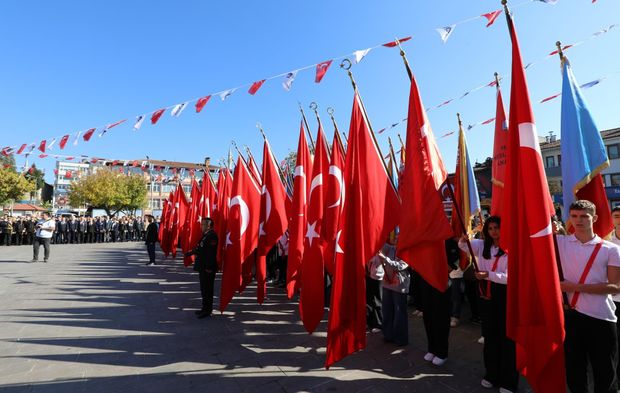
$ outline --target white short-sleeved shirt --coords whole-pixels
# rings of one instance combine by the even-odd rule
[[[499,248],[496,246],[491,246],[490,255],[490,259],[483,258],[484,241],[479,239],[472,239],[471,241],[472,248],[477,260],[478,266],[480,271],[487,271],[489,275],[488,280],[496,283],[507,284],[507,271],[508,255],[504,254],[499,258],[497,267],[493,273],[492,268],[495,262],[497,253],[499,252]],[[459,241],[459,248],[469,254],[469,250],[466,242]]]
[[[586,243],[581,243],[574,235],[566,236],[558,235],[557,239],[562,268],[565,280],[578,283],[590,257],[597,244],[603,242],[601,247],[584,282],[585,284],[608,283],[608,266],[620,267],[620,248],[611,242],[603,240],[598,235]],[[591,317],[616,323],[615,308],[611,295],[581,293],[575,306],[576,310]],[[572,301],[573,293],[568,291],[569,301]]]
[[[54,220],[51,219],[46,221],[42,220],[38,221],[37,225],[41,225],[41,228],[37,229],[35,234],[37,237],[44,238],[51,238],[53,234],[53,231],[42,230],[42,229],[47,228],[51,228],[52,230],[55,228],[55,224]]]
[[[620,240],[616,235],[615,230],[610,234],[609,238],[609,242],[610,241],[615,244],[615,245],[620,246]],[[620,294],[619,294],[612,295],[612,298],[614,302],[620,302]]]

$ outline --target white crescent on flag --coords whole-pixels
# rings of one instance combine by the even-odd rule
[[[343,181],[344,181],[342,172],[340,168],[336,166],[333,165],[329,167],[329,175],[331,175],[335,177],[339,184],[340,190],[340,195],[338,199],[331,205],[327,208],[331,208],[339,206],[343,203],[345,195],[345,189],[343,185]]]
[[[246,203],[239,194],[237,195],[230,200],[229,209],[238,204],[240,208],[241,222],[241,227],[239,236],[242,237],[246,230],[249,224],[249,218],[250,214],[249,209]]]

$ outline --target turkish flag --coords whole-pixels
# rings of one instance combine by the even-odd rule
[[[39,145],[38,150],[39,150],[43,153],[45,153],[46,147],[46,140],[42,140]]]
[[[168,253],[164,243],[164,235],[166,232],[165,230],[168,210],[170,202],[168,201],[171,199],[165,199],[163,202],[163,207],[158,229],[158,238],[162,251],[167,255]]]
[[[265,79],[258,81],[257,81],[252,84],[248,92],[250,95],[254,95],[260,88],[263,84],[264,84],[265,80]]]
[[[191,198],[191,202],[188,213],[186,217],[182,247],[184,254],[186,253],[195,247],[202,236],[201,223],[202,218],[200,206],[201,198],[201,190],[198,186],[197,182],[193,179],[192,183]],[[190,266],[194,261],[194,257],[184,257],[184,266]]]
[[[332,60],[328,60],[328,61],[323,62],[316,65],[316,68],[315,83],[320,83],[323,78],[325,75],[332,62]]]
[[[27,146],[27,144],[22,144],[16,153],[17,155],[22,154],[22,153],[25,149]]]
[[[83,134],[83,140],[87,142],[89,141],[96,130],[96,128],[92,128],[88,130]]]
[[[492,194],[491,215],[499,215],[502,210],[503,193],[505,180],[506,164],[506,158],[508,138],[508,126],[505,113],[501,91],[498,85],[497,90],[497,98],[495,122],[495,128],[492,167]]]
[[[151,114],[151,122],[154,126],[157,123],[165,111],[166,109],[165,108],[157,110]]]
[[[324,250],[324,265],[329,274],[333,276],[334,270],[334,264],[336,241],[338,230],[338,225],[344,202],[345,194],[343,173],[344,169],[345,151],[339,133],[335,130],[332,144],[331,161],[325,181],[326,185],[326,191],[324,203],[324,215],[322,228],[323,238],[326,243]]]
[[[324,270],[323,253],[326,243],[322,235],[322,230],[324,211],[324,204],[326,191],[325,184],[330,165],[329,158],[329,151],[320,122],[316,140],[316,147],[311,179],[311,184],[307,199],[307,218],[304,243],[304,253],[302,258],[301,269],[300,302],[299,301],[300,313],[304,326],[309,333],[313,333],[320,322],[324,312]]]
[[[248,154],[248,167],[255,181],[260,185],[262,185],[262,177],[255,161],[252,154]]]
[[[69,137],[69,135],[64,135],[61,139],[59,143],[59,146],[62,151],[65,147],[68,141]]]
[[[201,212],[202,217],[206,217],[210,218],[215,221],[213,204],[216,204],[217,193],[215,189],[208,170],[206,170],[203,177],[201,187],[201,202],[200,206]]]
[[[171,237],[171,249],[172,257],[176,259],[177,248],[179,240],[183,233],[183,229],[185,225],[185,221],[189,206],[185,193],[180,182],[177,186],[173,208],[172,216]]]
[[[415,77],[412,74],[409,103],[405,152],[405,165],[399,183],[399,189],[402,202],[402,215],[398,245],[398,255],[419,273],[425,281],[442,292],[446,290],[448,282],[448,268],[444,241],[453,236],[450,224],[444,211],[440,190],[448,175],[438,148],[419,93]]]
[[[260,206],[260,188],[253,178],[243,160],[239,157],[235,171],[229,207],[227,231],[225,238],[225,251],[220,300],[220,311],[223,312],[232,299],[234,293],[240,289],[242,282],[241,270],[244,264],[250,263],[255,259],[251,257],[258,243],[258,226]]]
[[[508,155],[505,182],[504,202],[502,206],[501,247],[509,252],[507,295],[507,335],[515,340],[517,348],[517,368],[527,379],[533,390],[537,392],[565,392],[566,387],[563,344],[564,338],[564,317],[553,241],[551,217],[554,213],[543,165],[538,138],[516,32],[511,17],[507,16],[508,26],[512,42],[512,74],[507,151]]]
[[[398,224],[401,208],[397,192],[388,176],[381,154],[372,134],[359,97],[356,91],[352,110],[345,167],[344,182],[346,197],[339,225],[342,250],[337,251],[328,326],[326,367],[354,352],[366,347],[366,318],[365,265],[380,249],[385,243],[389,234]]]
[[[306,226],[306,201],[309,178],[307,174],[311,169],[312,165],[312,161],[309,149],[306,141],[304,125],[302,120],[300,128],[296,164],[294,172],[291,220],[289,227],[289,253],[287,267],[287,294],[289,299],[292,298],[300,283],[299,281],[301,262],[304,250],[304,241]]]
[[[258,257],[256,273],[257,283],[257,297],[258,303],[263,303],[266,291],[266,256],[271,249],[286,230],[288,226],[288,217],[286,205],[288,198],[284,184],[282,182],[276,161],[272,153],[268,142],[265,139],[263,153],[263,173],[262,188],[260,204],[260,210],[258,248]]]
[[[195,105],[196,113],[200,113],[206,104],[207,104],[211,97],[211,95],[208,95],[197,100],[196,104]]]
[[[232,189],[232,175],[228,169],[229,168],[223,168],[225,169],[220,171],[220,177],[218,180],[218,210],[216,226],[215,228],[218,234],[218,239],[224,240],[227,232],[227,224],[229,208],[230,196]],[[221,268],[224,258],[224,251],[226,243],[225,241],[221,241],[218,250],[218,254],[217,258]]]

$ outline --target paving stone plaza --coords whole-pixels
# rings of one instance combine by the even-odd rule
[[[324,369],[327,314],[314,335],[308,335],[300,322],[296,303],[287,300],[282,289],[269,287],[266,303],[258,306],[255,299],[255,287],[250,286],[243,295],[236,296],[226,312],[199,321],[193,313],[201,306],[198,279],[191,269],[183,267],[181,260],[165,260],[158,254],[159,266],[145,267],[148,257],[143,246],[137,243],[52,246],[51,263],[29,263],[33,252],[29,246],[0,247],[0,392],[242,392],[475,392],[490,391],[479,386],[483,371],[479,325],[464,324],[451,330],[449,361],[442,367],[433,366],[423,360],[426,342],[421,318],[410,315],[410,344],[404,348],[384,343],[381,334],[369,334],[367,349],[343,360],[329,370]],[[219,303],[219,275],[217,276],[215,305]],[[528,391],[522,378],[520,392]]]

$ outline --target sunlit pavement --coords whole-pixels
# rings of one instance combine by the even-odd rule
[[[201,306],[197,277],[190,269],[183,267],[181,260],[165,260],[158,254],[158,266],[146,267],[147,254],[141,242],[115,244],[71,245],[52,246],[51,263],[30,263],[32,247],[0,247],[0,392],[236,392],[240,391],[275,392],[321,391],[414,392],[488,392],[479,384],[483,371],[478,326],[465,324],[451,330],[450,359],[443,367],[435,367],[423,360],[426,342],[421,318],[410,316],[410,344],[404,348],[384,343],[381,334],[369,334],[367,349],[349,357],[325,371],[326,318],[313,335],[307,334],[300,322],[296,303],[287,301],[283,289],[268,287],[268,298],[262,306],[255,301],[255,287],[249,286],[243,294],[235,298],[225,313],[199,320],[193,313]],[[217,275],[215,305],[219,304],[219,275]]]

